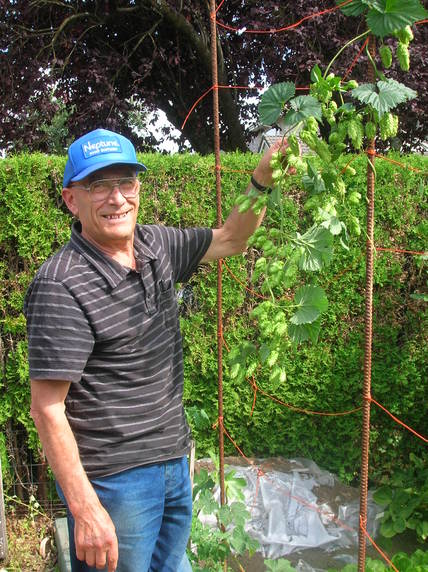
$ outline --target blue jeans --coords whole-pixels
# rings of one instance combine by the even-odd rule
[[[115,526],[118,539],[119,553],[117,572],[191,572],[191,567],[185,552],[191,528],[192,508],[192,498],[187,457],[135,468],[111,476],[90,480],[102,504],[109,514]],[[74,540],[74,520],[69,510],[67,510],[72,572],[101,572],[77,559]],[[58,492],[64,503],[64,496],[57,483]]]

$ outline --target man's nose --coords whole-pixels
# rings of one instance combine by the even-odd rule
[[[118,183],[113,183],[111,191],[108,198],[109,201],[122,204],[126,199],[125,198],[120,191],[119,183],[117,182]]]

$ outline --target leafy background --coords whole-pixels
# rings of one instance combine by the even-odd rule
[[[38,154],[23,154],[0,161],[0,298],[1,340],[0,425],[3,434],[0,446],[6,488],[17,476],[20,466],[40,458],[38,439],[29,415],[29,387],[25,327],[22,306],[26,288],[40,264],[69,237],[70,219],[59,195],[65,158]],[[257,376],[256,382],[263,390],[292,405],[318,411],[343,411],[361,405],[364,323],[365,243],[364,232],[351,243],[350,251],[339,250],[321,281],[330,301],[317,345],[290,346],[281,365],[287,375],[286,382],[271,382],[266,371]],[[375,262],[374,290],[373,397],[423,435],[427,433],[427,367],[426,336],[427,314],[424,303],[410,296],[426,291],[425,264],[421,257],[378,252]],[[225,426],[247,455],[309,457],[350,483],[359,477],[361,413],[341,417],[322,417],[295,413],[258,394],[252,417],[253,390],[247,382],[232,381],[226,350],[224,394]],[[193,429],[199,458],[216,446],[217,434],[211,427],[217,416],[216,299],[216,273],[213,267],[203,266],[189,283],[190,302],[182,305],[181,325],[184,336],[185,364],[185,403]],[[182,226],[201,225],[215,226],[214,161],[213,156],[141,154],[140,159],[150,168],[143,178],[140,221]],[[428,196],[422,175],[377,159],[375,245],[425,251],[428,225],[423,215]],[[425,444],[394,423],[385,413],[372,406],[370,475],[375,481],[408,464],[410,453],[426,459]],[[230,349],[244,341],[255,341],[257,323],[248,316],[258,300],[224,271],[224,323],[226,343]],[[237,171],[252,171],[259,157],[251,154],[223,153],[223,216],[227,215],[237,195],[243,192],[249,176]],[[266,225],[282,223],[288,233],[305,226],[302,192],[290,176],[282,213],[269,208]],[[245,255],[228,259],[227,265],[242,282],[248,283],[259,253],[251,248]],[[365,159],[361,157],[352,162],[358,172],[346,180],[349,193],[356,189],[363,195],[366,183]],[[409,165],[427,171],[427,157],[390,155]],[[350,208],[364,222],[364,201]],[[226,440],[226,453],[236,453]]]

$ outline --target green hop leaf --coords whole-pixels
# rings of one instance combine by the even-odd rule
[[[291,108],[285,116],[284,121],[285,125],[293,125],[303,120],[312,116],[321,121],[322,118],[321,107],[320,103],[313,97],[308,95],[309,96],[298,96],[291,100],[290,103]]]
[[[416,97],[418,93],[393,79],[378,81],[376,85],[372,84],[362,84],[351,92],[352,96],[361,102],[370,105],[378,112],[380,116],[394,108],[401,103],[412,99]]]
[[[196,406],[186,407],[185,413],[188,419],[192,424],[197,430],[206,429],[211,426],[211,421],[205,410]]]
[[[269,87],[267,91],[262,96],[258,108],[261,124],[270,125],[277,121],[284,109],[285,104],[295,95],[295,85],[291,82],[282,82],[284,83],[275,84]]]
[[[312,70],[311,69],[310,79],[311,77],[311,82],[315,83],[321,80],[322,78],[322,74],[321,70],[317,64],[316,64]]]
[[[375,138],[377,129],[376,124],[373,122],[370,121],[366,123],[365,128],[365,133],[366,137],[370,140]]]
[[[340,137],[338,132],[335,131],[330,133],[329,138],[328,140],[330,145],[334,145],[338,143],[340,143]]]
[[[302,182],[305,189],[308,193],[313,194],[318,194],[324,192],[326,189],[324,181],[320,173],[315,165],[309,160],[307,162],[307,174],[302,177]]]
[[[367,5],[364,1],[360,0],[352,0],[351,2],[341,7],[341,11],[347,16],[359,16],[367,10]],[[343,0],[336,0],[336,5],[343,3]]]
[[[207,514],[213,513],[218,510],[218,504],[215,500],[211,492],[211,491],[205,489],[201,491],[198,500],[198,508]]]
[[[294,304],[298,308],[289,321],[295,325],[313,323],[321,314],[327,310],[328,306],[328,301],[324,290],[318,286],[308,285],[299,288],[296,292],[294,298]]]
[[[367,17],[367,24],[375,36],[383,37],[392,34],[398,29],[402,29],[409,25],[411,25],[417,21],[427,18],[428,13],[418,0],[378,0],[375,7],[369,10]]]
[[[301,254],[298,263],[300,269],[307,271],[318,271],[331,260],[332,252],[332,234],[326,229],[319,226],[312,226],[303,236],[296,232],[296,237],[293,241],[295,245],[301,249]]]
[[[412,569],[408,567],[411,565],[411,560],[408,555],[402,552],[399,552],[393,556],[392,561],[394,565],[398,570],[409,571]]]
[[[321,326],[320,319],[308,324],[289,324],[288,329],[288,333],[291,340],[296,344],[309,340],[315,343],[317,342]]]
[[[321,225],[330,231],[332,235],[339,235],[341,232],[343,227],[343,223],[335,216],[330,216],[330,215],[326,217],[326,220]]]
[[[247,511],[246,506],[243,502],[238,502],[236,501],[231,504],[230,508],[234,523],[242,525],[247,521],[250,516],[249,512]],[[244,486],[247,484],[245,479],[240,479],[240,481],[243,481]],[[243,501],[245,497],[241,494],[241,498]],[[242,491],[242,484],[240,489]]]

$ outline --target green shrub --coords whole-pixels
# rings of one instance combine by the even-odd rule
[[[3,353],[0,393],[0,427],[15,431],[26,428],[31,454],[38,458],[38,444],[29,414],[29,386],[26,365],[25,323],[22,312],[22,304],[26,289],[40,264],[66,241],[69,235],[70,219],[59,197],[65,157],[23,154],[0,160],[0,322]],[[365,232],[352,240],[349,251],[338,251],[322,280],[330,301],[317,345],[289,346],[280,360],[287,377],[284,383],[271,383],[266,368],[256,374],[257,386],[281,400],[301,408],[323,412],[344,411],[361,405],[364,325]],[[422,435],[427,433],[426,413],[422,404],[427,402],[426,308],[423,301],[411,297],[424,291],[426,278],[423,257],[379,252],[375,256],[372,396]],[[359,476],[361,413],[332,417],[302,414],[281,406],[259,393],[251,416],[254,393],[251,384],[230,378],[229,351],[224,347],[224,422],[227,429],[246,454],[262,456],[276,455],[309,457],[349,482]],[[148,154],[139,156],[149,169],[143,178],[139,221],[184,226],[217,224],[213,156]],[[217,432],[210,427],[217,419],[217,392],[216,271],[214,266],[201,268],[191,279],[195,303],[180,320],[184,337],[185,407],[205,410],[209,422],[193,427],[198,456],[205,456],[217,443]],[[420,174],[377,159],[375,245],[425,251],[428,231],[423,215],[426,204],[426,189]],[[424,444],[397,424],[381,410],[373,405],[371,419],[371,477],[377,478],[391,474],[399,467],[407,467],[410,452],[422,459],[426,457]],[[258,300],[224,270],[223,282],[224,342],[230,350],[244,341],[257,341],[256,321],[248,317]],[[236,198],[245,189],[249,176],[258,159],[254,154],[222,154],[223,172],[222,207],[225,218]],[[287,230],[295,230],[304,217],[302,193],[290,176],[283,216]],[[227,267],[244,283],[249,283],[259,253],[253,247],[244,255],[227,259]],[[352,162],[358,173],[348,178],[349,193],[354,190],[364,194],[366,176],[364,156]],[[399,158],[410,166],[427,171],[428,159],[420,155]],[[365,208],[362,200],[351,212],[365,222]],[[265,227],[279,221],[280,213],[269,209]],[[226,453],[235,454],[234,446],[226,439]],[[257,280],[250,288],[258,290]]]

